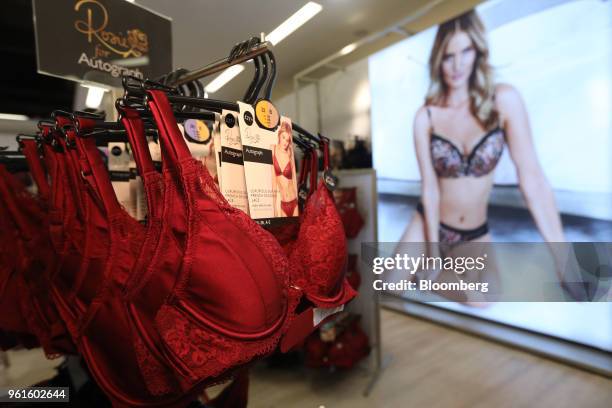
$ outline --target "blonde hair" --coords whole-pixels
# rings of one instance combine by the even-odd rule
[[[429,60],[430,85],[425,100],[425,105],[439,105],[444,103],[448,89],[442,78],[442,62],[445,50],[453,34],[459,31],[465,32],[470,38],[476,51],[476,58],[474,64],[473,71],[470,76],[469,81],[470,111],[485,129],[491,129],[498,121],[498,113],[495,108],[494,101],[494,91],[495,87],[492,69],[488,62],[489,56],[489,50],[486,38],[486,31],[483,23],[475,11],[472,10],[440,25],[436,34]]]

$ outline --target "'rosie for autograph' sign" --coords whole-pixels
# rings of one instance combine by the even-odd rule
[[[34,18],[36,37],[38,69],[40,73],[61,77],[72,80],[93,82],[115,86],[120,86],[120,75],[125,74],[143,78],[155,78],[172,70],[171,27],[171,20],[124,0],[33,0]]]

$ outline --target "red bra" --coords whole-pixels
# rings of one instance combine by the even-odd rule
[[[347,303],[358,294],[350,285],[345,277],[347,265],[347,248],[346,239],[341,220],[336,208],[329,188],[322,178],[318,182],[318,163],[316,150],[307,155],[300,172],[300,185],[310,174],[310,192],[298,221],[299,228],[294,239],[290,239],[291,226],[277,231],[283,231],[278,236],[289,259],[291,287],[298,290],[304,298],[301,305],[310,305],[301,310],[284,335],[280,345],[282,351],[286,351],[300,343],[320,324],[324,321],[324,316],[331,315],[331,311]],[[320,147],[323,153],[323,162],[325,174],[329,171],[329,144],[327,138],[323,138]]]
[[[152,91],[150,105],[158,126],[164,154],[164,224],[158,244],[144,250],[152,267],[139,272],[135,267],[129,279],[112,282],[124,287],[124,296],[113,294],[100,298],[99,304],[94,300],[84,320],[80,348],[98,382],[116,403],[128,405],[156,404],[161,405],[177,405],[174,382],[178,382],[185,396],[198,392],[207,384],[223,379],[235,369],[256,357],[272,351],[285,327],[291,322],[291,313],[297,302],[296,292],[285,284],[287,264],[278,243],[244,213],[229,206],[200,162],[192,158],[178,129],[165,95]],[[95,337],[96,333],[111,332],[118,334],[131,332],[131,341],[118,349],[115,343]],[[91,172],[98,189],[105,184],[96,170]],[[120,306],[110,307],[121,299],[128,314],[122,314]],[[100,191],[101,201],[108,201],[110,194]],[[113,380],[131,378],[128,384],[119,384]],[[112,366],[109,361],[122,361],[123,366]],[[133,361],[138,361],[137,368],[141,375],[136,375]],[[134,242],[147,242],[146,234]],[[77,137],[77,145],[84,148],[82,140]],[[107,276],[116,276],[116,271],[110,271]],[[111,227],[111,249],[114,240]],[[161,393],[164,397],[151,398]]]
[[[75,342],[78,343],[80,321],[88,306],[99,289],[104,278],[109,244],[108,232],[109,228],[105,216],[101,208],[101,203],[94,191],[94,187],[85,185],[82,179],[85,175],[82,169],[83,159],[75,149],[75,136],[72,121],[64,116],[56,116],[57,127],[63,129],[62,133],[56,131],[51,133],[51,141],[55,147],[46,151],[51,154],[58,170],[52,181],[52,194],[59,197],[53,201],[59,205],[56,210],[63,222],[60,241],[64,243],[60,258],[61,265],[51,276],[53,296],[63,318]]]
[[[136,111],[125,108],[122,122],[128,133],[147,197],[149,216],[145,227],[130,217],[118,203],[105,165],[93,139],[77,137],[74,123],[66,117],[56,117],[59,132],[43,125],[42,134],[54,144],[44,144],[46,166],[52,181],[47,192],[48,216],[43,213],[42,223],[48,222],[51,246],[55,249],[57,260],[48,266],[45,274],[53,300],[71,336],[97,382],[117,406],[183,406],[208,385],[225,380],[257,358],[270,353],[279,343],[288,344],[303,340],[316,325],[313,319],[319,308],[332,308],[345,303],[354,296],[344,277],[346,258],[346,241],[328,189],[322,181],[317,185],[316,157],[309,161],[311,194],[307,200],[295,240],[284,250],[275,238],[245,214],[228,203],[201,162],[193,158],[178,127],[166,95],[160,91],[148,91],[150,108],[159,132],[163,159],[162,175],[155,170],[145,141],[143,124]],[[79,119],[76,128],[88,128],[87,119]],[[328,165],[327,146],[322,146],[326,170]],[[308,172],[303,166],[300,177],[307,178]],[[296,320],[296,310],[301,300],[303,305]],[[34,175],[42,185],[44,176]]]
[[[287,163],[284,169],[282,171],[278,162],[275,153],[273,156],[273,165],[276,177],[281,175],[288,179],[292,179],[293,177],[293,173],[291,164],[291,160]]]
[[[185,213],[187,223],[183,260],[172,295],[167,298],[155,319],[163,340],[162,345],[180,376],[182,387],[189,387],[207,380],[213,382],[222,377],[229,371],[273,350],[292,319],[292,312],[297,304],[297,293],[289,284],[289,266],[281,248],[272,236],[243,212],[229,205],[202,164],[193,158],[177,126],[171,107],[165,94],[160,91],[149,91],[149,104],[159,131],[162,149],[167,153],[165,160],[168,171],[176,181],[183,204],[172,213]]]
[[[16,345],[20,337],[34,339],[34,334],[26,319],[28,311],[23,309],[22,298],[29,297],[23,279],[21,271],[27,267],[27,255],[24,247],[21,243],[21,239],[18,228],[8,215],[0,217],[1,246],[0,251],[2,262],[0,269],[0,310],[4,311],[0,315],[0,326],[5,334],[3,349]],[[0,165],[0,210],[2,214],[10,214],[10,210],[5,201],[12,194],[6,183],[12,176],[1,163]],[[29,346],[38,347],[38,339]],[[8,341],[10,337],[14,341]]]
[[[294,267],[293,284],[301,290],[310,305],[300,312],[281,343],[281,351],[286,351],[301,343],[333,310],[347,303],[358,294],[350,285],[345,277],[347,265],[347,244],[342,224],[329,189],[323,178],[318,181],[318,162],[316,152],[311,151],[304,163],[299,177],[305,180],[310,173],[310,192],[300,216],[300,225],[295,242],[284,246],[289,255],[290,263]],[[329,145],[326,139],[322,138],[321,149],[323,153],[324,174],[329,171]]]
[[[25,277],[35,300],[34,305],[35,310],[40,314],[39,320],[44,333],[41,341],[48,357],[64,354],[76,354],[76,347],[72,342],[66,327],[56,307],[49,289],[50,283],[50,275],[57,266],[58,260],[56,255],[53,251],[48,231],[49,222],[47,209],[50,196],[50,190],[47,178],[39,154],[37,142],[33,140],[21,140],[20,145],[30,169],[32,177],[37,185],[39,194],[38,200],[25,196],[28,201],[39,205],[37,217],[30,215],[27,220],[31,223],[31,230],[35,232],[36,239],[31,240],[29,247],[35,255],[36,260]]]
[[[47,230],[45,213],[42,207],[43,203],[27,192],[24,185],[15,179],[12,175],[2,168],[0,175],[4,182],[0,186],[1,195],[7,211],[14,223],[17,233],[15,242],[16,246],[12,255],[21,260],[15,271],[17,279],[21,286],[19,299],[25,320],[30,332],[36,335],[47,356],[51,358],[67,353],[73,353],[75,349],[71,342],[49,293],[49,283],[43,270],[53,267],[55,260]],[[29,147],[24,153],[29,155],[33,152]],[[30,160],[36,159],[30,156]]]
[[[55,252],[58,261],[54,268],[48,270],[48,278],[53,283],[52,288],[63,284],[66,292],[71,286],[75,275],[81,266],[85,249],[85,229],[88,225],[85,221],[83,213],[80,207],[80,198],[76,189],[80,182],[77,177],[78,173],[68,159],[65,142],[59,132],[47,124],[41,127],[41,135],[47,142],[43,144],[45,161],[50,175],[51,183],[50,199],[48,205],[49,233]],[[60,313],[68,328],[74,334],[71,316],[65,314],[59,304]],[[57,305],[58,293],[53,295]]]
[[[105,221],[106,229],[98,234],[101,240],[100,247],[105,249],[106,254],[102,258],[102,270],[87,276],[80,287],[73,288],[76,297],[71,312],[76,316],[78,347],[94,378],[116,406],[184,406],[195,397],[187,393],[161,398],[149,392],[137,356],[136,343],[139,341],[124,298],[127,283],[136,271],[140,252],[146,239],[146,229],[127,214],[118,204],[108,173],[93,139],[77,137],[67,132],[79,155],[80,171],[86,183],[86,198],[91,202],[89,216]],[[91,290],[96,280],[98,290]]]

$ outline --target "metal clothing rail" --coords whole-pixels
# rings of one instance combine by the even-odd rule
[[[224,70],[232,66],[245,62],[270,51],[272,45],[268,42],[264,41],[253,46],[239,55],[234,57],[231,54],[227,57],[211,63],[203,67],[186,73],[170,83],[171,86],[180,86],[211,75]],[[239,43],[235,48],[242,46]]]

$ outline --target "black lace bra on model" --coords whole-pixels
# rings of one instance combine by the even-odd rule
[[[430,143],[431,155],[434,169],[439,177],[446,178],[456,178],[468,176],[477,177],[485,176],[494,170],[502,155],[505,141],[505,134],[503,129],[499,125],[482,136],[469,155],[465,156],[460,148],[457,147],[455,143],[435,133],[431,113],[429,107],[425,107],[431,124],[432,132]]]

